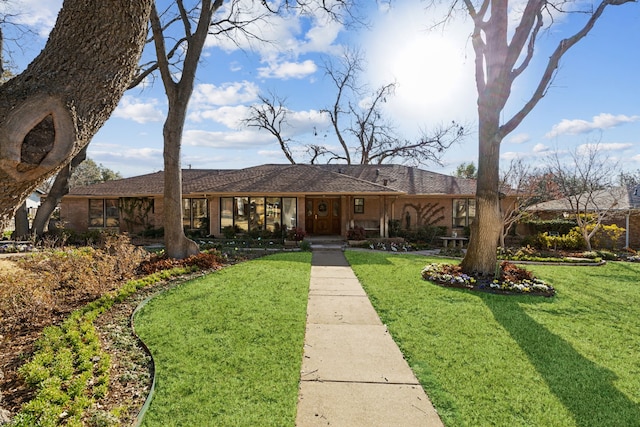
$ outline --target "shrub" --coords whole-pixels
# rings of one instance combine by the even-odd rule
[[[366,239],[366,233],[364,228],[360,226],[356,226],[352,228],[350,228],[347,232],[347,236],[348,240],[362,240]]]
[[[235,238],[239,230],[234,226],[226,226],[222,228],[222,233],[225,239],[231,239]]]
[[[306,234],[304,230],[301,228],[297,227],[292,229],[287,232],[287,236],[288,240],[301,241],[303,240]]]
[[[551,234],[556,233],[560,235],[568,234],[577,224],[576,219],[557,219],[549,220],[532,219],[522,222],[530,228],[532,234],[541,234],[546,232]]]
[[[626,230],[623,228],[619,227],[615,224],[610,225],[601,225],[594,235],[591,239],[592,247],[602,249],[615,249],[620,239]],[[591,232],[595,226],[588,226],[587,231]]]
[[[404,237],[408,242],[415,243],[419,243],[434,244],[435,240],[439,237],[445,236],[447,232],[447,228],[443,226],[422,226],[412,230],[403,230],[399,233],[399,237]]]

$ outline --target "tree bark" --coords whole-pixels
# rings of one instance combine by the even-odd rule
[[[0,87],[0,227],[4,227],[17,208],[36,187],[63,167],[85,147],[111,114],[134,75],[144,43],[152,0],[111,0],[107,2],[97,2],[90,0],[65,0],[55,25],[44,48],[25,71]]]
[[[64,196],[68,193],[70,188],[69,181],[72,174],[76,167],[85,160],[88,146],[85,146],[71,161],[71,162],[59,171],[46,197],[38,208],[31,228],[31,234],[39,237],[44,234],[45,228],[48,224],[52,214]]]
[[[471,225],[471,235],[468,248],[461,265],[462,269],[468,274],[488,276],[495,273],[497,260],[497,244],[502,228],[502,220],[498,188],[499,184],[499,164],[500,144],[502,139],[499,135],[499,120],[498,109],[490,105],[496,98],[486,95],[479,97],[479,155],[478,176],[476,192],[476,215]]]

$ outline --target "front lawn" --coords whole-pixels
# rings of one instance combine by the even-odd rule
[[[557,296],[550,298],[521,295],[496,295],[438,286],[421,279],[420,272],[427,264],[443,260],[409,255],[347,251],[347,257],[383,321],[389,329],[447,426],[636,426],[640,423],[640,265],[628,263],[612,263],[599,267],[553,266],[526,266],[556,289]]]
[[[310,276],[310,252],[273,255],[233,266],[182,285],[151,300],[135,317],[136,331],[151,350],[155,361],[157,383],[151,404],[143,420],[143,426],[207,426],[282,426],[295,424],[296,409],[306,320],[306,307]]]

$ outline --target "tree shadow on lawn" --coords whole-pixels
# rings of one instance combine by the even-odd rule
[[[518,297],[501,297],[479,294],[483,301],[492,312],[495,318],[510,334],[527,356],[554,394],[572,414],[578,426],[638,426],[640,422],[640,407],[614,386],[617,377],[613,372],[600,366],[578,353],[567,341],[552,333],[545,327],[537,322],[524,311],[521,304],[545,303],[545,301],[525,301]]]

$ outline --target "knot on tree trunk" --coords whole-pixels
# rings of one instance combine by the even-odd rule
[[[75,126],[68,106],[58,97],[46,95],[36,95],[27,99],[7,114],[7,120],[0,128],[0,167],[8,175],[18,182],[33,180],[53,172],[58,169],[71,154],[74,148],[75,136]]]

